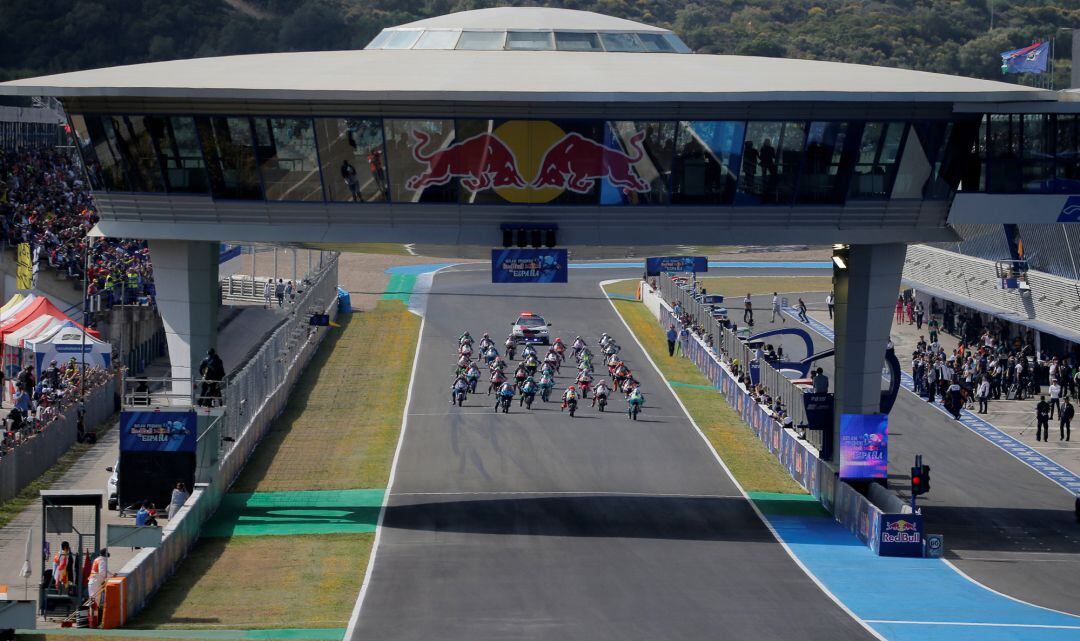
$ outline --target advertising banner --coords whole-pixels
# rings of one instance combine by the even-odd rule
[[[887,414],[842,414],[840,421],[840,478],[846,480],[866,480],[887,478],[887,451],[888,429]]]
[[[568,282],[567,249],[538,249],[516,248],[514,249],[492,249],[492,283],[564,283]]]
[[[16,267],[17,265],[16,282],[16,290],[29,290],[33,289],[33,271],[31,247],[29,243],[21,243],[17,245]]]
[[[804,404],[808,426],[811,429],[822,430],[826,429],[832,424],[833,412],[833,395],[828,393],[818,394],[808,392],[803,395]]]
[[[667,257],[652,257],[646,259],[646,271],[647,275],[652,276],[658,275],[663,272],[671,272],[676,273],[693,272],[695,273],[708,271],[708,265],[707,258],[703,256],[672,256]]]
[[[880,519],[880,526],[878,530],[878,553],[883,556],[918,557],[923,557],[923,524],[921,515],[913,514],[881,514]]]
[[[147,412],[123,411],[120,418],[120,452],[195,452],[197,439],[197,418],[194,411],[180,412]]]

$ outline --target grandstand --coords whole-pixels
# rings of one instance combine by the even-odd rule
[[[1015,325],[1014,334],[1026,328],[1036,330],[1036,339],[1041,348],[1052,353],[1074,352],[1080,344],[1080,229],[1068,224],[971,225],[954,225],[962,240],[956,242],[909,246],[904,269],[904,283],[922,294],[953,303],[984,314],[996,316]],[[1009,283],[1002,265],[1015,266],[1023,275]]]

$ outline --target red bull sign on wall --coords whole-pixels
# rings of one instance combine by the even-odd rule
[[[518,120],[499,121],[495,120],[459,121],[388,121],[388,142],[392,156],[407,150],[409,170],[397,185],[415,201],[443,196],[449,200],[446,188],[461,187],[460,199],[466,202],[506,202],[526,204],[596,202],[598,196],[601,203],[640,201],[656,189],[666,185],[667,176],[650,161],[646,148],[647,125],[630,122]]]

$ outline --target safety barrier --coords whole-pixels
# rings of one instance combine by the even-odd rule
[[[723,325],[721,321],[712,314],[708,307],[697,299],[690,287],[682,288],[665,275],[660,275],[658,284],[664,303],[679,302],[683,310],[688,313],[703,330],[706,335],[711,335],[714,340],[714,347],[718,346],[733,359],[737,359],[744,368],[756,359],[755,354],[736,333]],[[774,399],[779,397],[794,426],[807,425],[803,396],[806,391],[795,384],[767,362],[759,362],[758,381]],[[823,432],[819,430],[806,430],[806,436],[816,448],[821,449]],[[744,336],[749,336],[749,331],[740,330]]]
[[[848,484],[840,480],[834,467],[827,462],[820,459],[818,450],[801,438],[795,430],[783,428],[769,409],[757,403],[748,390],[731,370],[701,338],[692,335],[684,348],[684,355],[698,366],[699,370],[707,377],[763,444],[779,461],[794,479],[822,504],[839,522],[876,553],[880,553],[881,530],[886,517],[898,516],[886,514],[865,496]],[[658,310],[656,319],[664,327],[673,322],[680,328],[671,306],[662,298],[662,294],[643,283],[641,299],[650,310]],[[682,301],[678,296],[672,299]]]
[[[161,547],[143,551],[125,565],[119,574],[128,578],[126,612],[129,619],[139,612],[175,569],[198,539],[201,526],[217,509],[226,491],[240,474],[244,464],[273,421],[286,406],[292,389],[328,330],[309,325],[310,314],[316,311],[336,318],[338,261],[335,255],[305,282],[310,282],[301,292],[291,314],[267,339],[259,349],[229,381],[225,396],[228,400],[224,425],[220,433],[225,450],[215,481],[209,485],[199,484],[184,506],[165,527]]]
[[[25,487],[43,473],[74,445],[77,439],[78,405],[71,405],[37,433],[0,458],[0,502],[12,499]],[[87,392],[84,401],[84,427],[91,432],[115,413],[116,378],[110,377],[106,383]]]

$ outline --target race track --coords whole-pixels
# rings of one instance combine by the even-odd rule
[[[572,270],[570,285],[491,285],[487,266],[440,272],[429,297],[408,418],[369,585],[352,638],[368,640],[630,639],[870,639],[871,635],[818,588],[780,546],[712,454],[626,330],[598,287],[600,279],[637,276],[633,271]],[[570,343],[579,333],[592,345],[602,330],[614,335],[646,392],[649,404],[638,422],[629,421],[618,398],[604,415],[584,404],[576,419],[560,412],[555,401],[529,411],[514,405],[509,415],[492,413],[492,398],[480,393],[459,408],[449,405],[449,386],[457,335],[467,328],[477,339],[485,330],[502,339],[520,310],[542,312],[553,325],[553,333]]]

